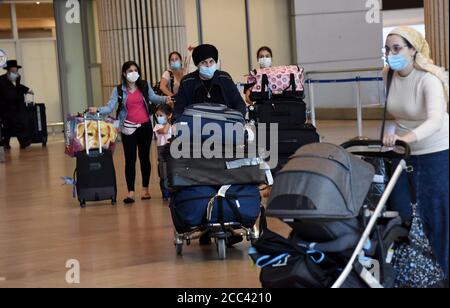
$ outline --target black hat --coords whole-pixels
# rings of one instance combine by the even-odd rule
[[[5,67],[3,68],[6,70],[10,68],[14,68],[14,67],[19,69],[23,67],[19,65],[18,66],[17,60],[8,60]]]
[[[192,56],[195,66],[198,66],[200,62],[201,62],[207,59],[212,58],[217,62],[218,62],[218,51],[216,47],[212,45],[206,44],[202,45],[200,45],[193,50]]]

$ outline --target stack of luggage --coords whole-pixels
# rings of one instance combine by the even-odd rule
[[[233,243],[233,230],[240,228],[252,229],[260,213],[260,196],[258,185],[267,183],[271,179],[270,170],[263,160],[254,153],[250,153],[244,118],[241,113],[218,104],[200,104],[187,107],[182,115],[175,124],[179,135],[166,146],[168,162],[167,167],[168,183],[172,191],[172,196],[170,206],[174,224],[179,239],[187,239],[179,236],[201,230],[217,239],[220,259],[225,259],[223,245]],[[178,241],[177,251],[181,254],[181,246],[183,242]]]
[[[66,122],[66,154],[72,157],[76,157],[76,168],[74,178],[75,185],[80,207],[84,208],[87,201],[98,201],[111,200],[112,204],[115,205],[117,196],[117,188],[113,156],[114,146],[117,140],[118,134],[118,130],[117,123],[110,119],[101,118],[99,114],[91,115],[86,113],[82,116],[69,116]]]
[[[270,129],[270,124],[278,124],[278,166],[275,170],[275,172],[281,169],[286,163],[291,155],[293,155],[297,149],[307,144],[319,142],[320,140],[315,127],[311,124],[307,124],[306,109],[306,105],[304,101],[304,73],[303,69],[297,66],[283,66],[256,70],[252,71],[248,79],[248,83],[251,87],[251,93],[250,97],[256,104],[250,107],[249,114],[249,120],[255,124],[257,129],[262,124],[266,125],[265,137],[266,139],[266,147],[269,147],[271,139],[275,137],[275,131]],[[261,136],[261,130],[257,131]]]

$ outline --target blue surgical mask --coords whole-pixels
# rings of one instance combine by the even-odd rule
[[[182,65],[180,61],[174,61],[176,62],[172,62],[171,65],[171,69],[177,71],[181,69],[182,67]]]
[[[167,124],[167,117],[165,116],[160,116],[158,117],[157,118],[158,124],[163,125]]]
[[[204,78],[208,80],[213,78],[214,75],[217,70],[217,64],[212,65],[214,66],[208,67],[204,66],[200,66],[199,69],[200,75]]]
[[[17,81],[17,80],[19,76],[19,75],[18,73],[14,73],[12,72],[8,74],[10,80],[14,82]]]
[[[399,55],[389,55],[387,61],[387,62],[392,70],[397,71],[401,71],[407,68],[410,63],[410,59],[409,61],[406,56],[401,54],[397,54]]]

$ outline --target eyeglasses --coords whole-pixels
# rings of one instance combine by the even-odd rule
[[[387,56],[391,53],[396,54],[400,53],[403,48],[407,47],[406,45],[402,46],[398,45],[395,45],[391,48],[390,48],[386,46],[385,45],[384,52],[385,50],[385,55]]]

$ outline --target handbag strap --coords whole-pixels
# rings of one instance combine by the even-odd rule
[[[384,139],[385,129],[387,117],[388,100],[391,86],[393,78],[394,73],[395,72],[391,69],[390,68],[387,76],[386,93],[385,109],[384,107],[384,109],[383,122],[381,132],[380,140],[382,140]]]

